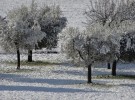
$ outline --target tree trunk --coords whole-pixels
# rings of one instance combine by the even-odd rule
[[[111,67],[110,63],[107,63],[108,70],[109,69],[111,69]]]
[[[32,62],[32,50],[28,50],[28,62]]]
[[[17,50],[17,68],[19,71],[20,67],[20,52],[18,48]]]
[[[115,76],[116,76],[116,68],[117,62],[118,61],[114,60],[112,66],[112,75]]]
[[[92,76],[91,69],[91,65],[92,64],[88,65],[88,83],[92,83]]]

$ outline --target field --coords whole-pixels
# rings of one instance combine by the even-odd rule
[[[83,67],[78,67],[72,64],[67,60],[66,55],[61,53],[57,54],[44,54],[39,52],[33,54],[33,58],[34,62],[30,63],[27,62],[27,54],[21,54],[21,70],[16,70],[16,54],[12,54],[0,53],[0,100],[135,100],[135,63],[124,63],[122,62],[118,64],[117,69],[117,76],[112,78],[111,74],[111,70],[107,69],[107,65],[101,64],[92,67],[92,73],[93,79],[92,77],[93,84],[87,84],[87,68]],[[45,4],[51,5],[55,4],[60,6],[63,12],[63,14],[68,20],[68,26],[79,27],[80,29],[84,29],[86,19],[84,15],[84,12],[87,8],[89,0],[36,0],[41,7]],[[21,4],[30,5],[31,0],[0,0],[0,14],[6,17],[6,13],[13,8],[20,6]]]
[[[115,77],[110,76],[112,70],[108,70],[105,65],[99,68],[97,67],[93,67],[93,73],[92,71],[93,79],[93,84],[87,84],[87,69],[83,67],[78,67],[74,66],[67,61],[65,55],[63,54],[34,54],[33,57],[35,62],[32,64],[27,63],[26,60],[27,58],[25,54],[21,55],[22,64],[20,72],[16,70],[16,66],[15,62],[16,58],[15,59],[16,55],[12,54],[1,54],[1,59],[0,57],[1,62],[0,73],[0,94],[1,100],[14,100],[12,99],[21,100],[87,100],[115,100],[113,99],[120,100],[133,100],[135,97],[134,95],[135,91],[135,67],[134,69],[135,64],[119,64],[117,70],[118,75],[119,76]]]

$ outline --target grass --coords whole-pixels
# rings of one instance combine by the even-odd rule
[[[26,61],[21,61],[20,65],[21,63],[21,66],[40,66],[53,65],[58,65],[58,63],[51,62],[39,61],[34,61],[30,62]],[[16,65],[18,63],[14,61],[10,62],[4,62],[11,65]]]
[[[83,83],[82,83],[77,84],[81,86],[86,85],[91,87],[95,87],[98,88],[96,87],[101,88],[110,88],[114,86],[113,84],[108,84],[102,83],[98,82],[100,83],[95,82],[89,83],[85,82]],[[92,81],[93,81],[93,80],[92,79]]]
[[[109,88],[115,86],[111,84],[99,83],[89,83],[91,84],[87,84],[93,87],[105,88]]]
[[[99,75],[93,78],[101,79],[100,78],[113,79],[131,79],[135,80],[135,75],[118,75],[114,76],[110,75]]]
[[[44,66],[42,67],[49,65],[60,65],[61,63],[50,62],[42,61],[34,61],[30,62],[26,61],[21,61],[20,63],[21,69],[19,70],[17,70],[16,67],[14,68],[16,69],[8,69],[4,70],[5,69],[1,70],[0,71],[0,72],[4,73],[2,72],[7,73],[12,73],[16,72],[14,73],[19,72],[27,72],[27,73],[38,70],[39,69],[34,68],[36,67],[33,68],[33,65],[34,66],[39,67]],[[13,66],[17,66],[17,62],[15,61],[5,61],[2,63],[5,63],[11,66]],[[22,68],[22,66],[28,67],[26,66],[32,67],[31,69],[24,68],[26,69]]]
[[[34,71],[35,71],[37,70],[33,68],[31,69],[25,69],[23,68],[19,70],[15,69],[8,69],[4,70],[6,69],[2,69],[1,68],[0,73],[16,73],[20,72],[24,73],[22,72],[28,73]]]
[[[4,72],[7,73],[12,73],[21,72],[25,72],[26,73],[27,72],[28,73],[36,70],[32,69],[21,69],[19,70],[8,70]]]
[[[34,71],[38,70],[37,69],[32,67],[33,66],[41,66],[54,65],[58,65],[58,63],[51,62],[39,61],[27,62],[29,61],[21,61],[20,63],[21,69],[19,70],[16,69],[17,63],[16,61],[6,61],[2,62],[12,66],[16,66],[15,67],[14,69],[0,69],[0,73],[24,73],[22,72],[27,73]],[[30,68],[26,69],[28,68],[22,68],[22,66],[29,66],[33,68],[28,69]]]

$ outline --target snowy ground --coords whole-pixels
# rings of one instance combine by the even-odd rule
[[[56,63],[55,65],[37,66],[21,66],[22,70],[18,72],[18,71],[15,70],[16,66],[17,65],[13,65],[9,64],[3,62],[8,60],[12,61],[16,61],[16,55],[12,54],[0,54],[0,62],[1,60],[0,67],[0,100],[135,100],[135,80],[133,79],[110,79],[100,78],[102,79],[93,78],[93,82],[97,84],[93,85],[88,85],[87,82],[87,70],[81,67],[76,67],[68,63],[65,57],[65,55],[57,54],[52,55],[40,54],[34,54],[33,56],[35,61],[38,60],[47,61]],[[65,17],[67,17],[68,21],[68,26],[78,27],[81,29],[83,29],[85,25],[82,23],[86,21],[86,19],[84,15],[84,11],[86,10],[89,0],[36,0],[40,6],[45,4],[54,5],[52,4],[60,5],[61,8]],[[30,5],[31,0],[0,0],[0,15],[6,16],[6,13],[13,8],[14,8],[21,5],[22,4],[26,5]],[[118,72],[120,74],[124,74],[135,75],[135,64],[119,64],[117,73]],[[93,68],[93,76],[106,74],[110,75],[111,71],[102,66],[102,68]],[[27,56],[24,54],[22,55],[21,56],[21,60],[26,60]]]
[[[48,54],[34,54],[34,60],[50,61],[52,62],[59,63],[54,65],[38,66],[21,66],[22,70],[18,72],[18,71],[15,70],[16,65],[6,64],[3,62],[1,62],[0,73],[0,100],[135,100],[135,80],[133,79],[107,79],[103,78],[99,79],[97,78],[93,78],[93,83],[94,81],[95,85],[88,85],[87,82],[87,69],[85,69],[81,67],[76,67],[68,63],[65,57],[65,55],[61,54],[52,54],[54,55]],[[118,72],[120,74],[124,74],[135,75],[135,64],[119,64],[117,73]],[[106,74],[110,75],[111,71],[112,70],[109,70],[104,67],[100,68],[93,68],[93,76]],[[3,61],[7,60],[14,61],[16,60],[16,55],[8,54],[1,54],[0,60]],[[23,58],[20,60],[25,60],[28,58],[24,54],[20,57]]]

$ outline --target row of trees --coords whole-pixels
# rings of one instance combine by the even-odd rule
[[[134,50],[134,42],[135,34],[134,36],[135,28],[135,0],[90,0],[90,4],[89,8],[85,13],[87,17],[86,30],[81,32],[78,28],[68,28],[64,35],[64,40],[68,41],[66,44],[65,50],[70,58],[71,57],[74,61],[80,59],[84,62],[88,69],[88,83],[92,83],[91,76],[91,68],[94,63],[103,62],[107,62],[109,67],[112,62],[112,75],[116,75],[116,65],[120,57],[124,55],[128,50]],[[56,47],[58,39],[57,36],[62,30],[66,25],[67,21],[65,17],[62,17],[62,13],[59,6],[45,6],[41,8],[37,6],[37,4],[32,0],[31,6],[29,7],[23,5],[19,8],[14,9],[10,11],[5,18],[0,17],[0,41],[1,45],[5,50],[10,51],[17,51],[17,58],[18,62],[17,69],[20,69],[20,50],[28,50],[28,61],[32,61],[32,50],[44,47],[49,48]]]
[[[32,0],[31,6],[29,7],[23,5],[20,7],[12,10],[8,12],[7,16],[4,18],[0,17],[0,34],[1,46],[7,51],[16,51],[17,53],[17,61],[18,61],[17,65],[17,69],[20,69],[20,50],[28,50],[28,61],[31,62],[32,60],[32,50],[34,49],[38,49],[44,47],[51,48],[56,46],[57,44],[57,34],[62,31],[62,30],[66,25],[66,21],[67,21],[65,17],[62,17],[62,13],[59,7],[60,6],[50,6],[38,7],[34,0]]]
[[[86,30],[82,32],[81,32],[74,28],[67,29],[67,33],[72,34],[74,34],[74,36],[69,36],[73,38],[68,39],[68,42],[65,48],[66,51],[69,57],[76,58],[81,58],[85,63],[88,69],[88,83],[91,83],[91,67],[94,63],[103,62],[103,61],[108,63],[108,67],[112,61],[112,75],[116,76],[116,66],[119,59],[122,54],[122,43],[124,43],[124,47],[123,50],[127,50],[130,48],[134,49],[134,42],[128,37],[125,34],[135,33],[135,1],[133,0],[90,0],[90,4],[89,8],[85,13],[87,17],[87,21]],[[126,36],[126,41],[125,39]]]

